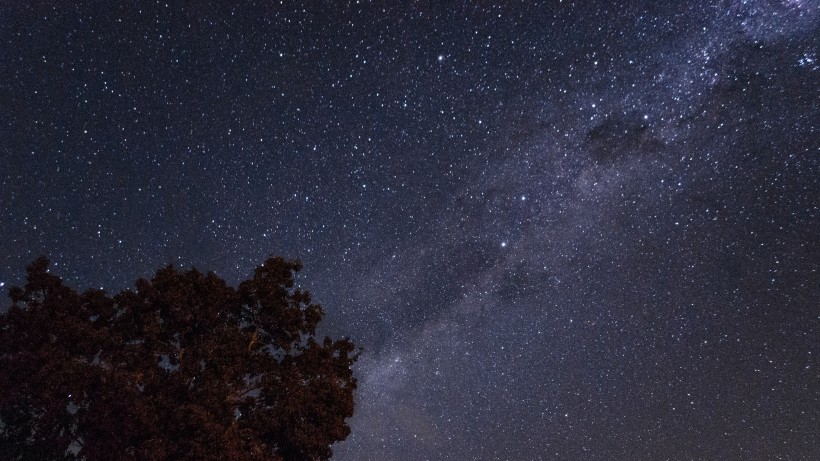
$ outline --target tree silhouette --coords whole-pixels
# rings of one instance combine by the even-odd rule
[[[169,266],[158,271],[150,281],[138,279],[135,291],[126,290],[112,297],[97,289],[78,293],[48,271],[49,260],[40,257],[27,268],[27,284],[9,289],[13,307],[0,317],[0,460],[39,460],[69,459],[86,460],[326,460],[332,455],[330,444],[345,439],[351,430],[344,420],[353,415],[356,381],[350,368],[359,354],[350,339],[316,341],[315,328],[324,315],[320,305],[311,303],[310,293],[293,288],[295,274],[302,264],[272,257],[255,270],[254,276],[233,289],[213,273],[203,274],[194,269],[182,273]]]

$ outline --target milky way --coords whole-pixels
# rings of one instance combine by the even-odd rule
[[[324,334],[348,335],[366,349],[356,369],[360,384],[351,436],[334,447],[335,460],[495,459],[820,459],[820,229],[817,210],[820,203],[820,6],[811,0],[697,2],[549,2],[511,7],[434,4],[387,8],[359,5],[330,10],[178,5],[1,6],[0,11],[0,138],[0,286],[20,283],[24,266],[40,253],[51,256],[58,272],[73,286],[119,290],[167,263],[213,270],[235,283],[268,255],[279,254],[305,262],[300,280],[326,308]]]

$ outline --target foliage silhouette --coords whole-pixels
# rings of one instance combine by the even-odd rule
[[[350,370],[359,353],[350,339],[316,341],[316,327],[324,315],[321,305],[311,303],[310,293],[292,288],[301,264],[271,257],[255,270],[254,276],[233,289],[213,273],[203,274],[194,269],[182,272],[169,267],[159,270],[151,280],[138,279],[135,291],[126,290],[112,297],[97,289],[78,293],[48,271],[49,260],[40,257],[27,268],[27,284],[9,289],[13,305],[0,319],[0,459],[9,460],[272,460],[329,460],[332,443],[345,439],[351,430],[344,420],[353,415],[356,380]]]

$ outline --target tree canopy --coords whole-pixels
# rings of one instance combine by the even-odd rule
[[[354,412],[353,393],[357,383],[350,368],[360,353],[349,339],[316,339],[316,328],[323,316],[322,306],[312,303],[310,293],[294,288],[294,277],[302,265],[276,257],[257,267],[252,278],[233,288],[215,274],[176,270],[171,265],[156,272],[151,280],[138,279],[133,290],[126,290],[112,297],[99,290],[75,291],[49,272],[49,260],[40,257],[27,268],[26,286],[9,289],[12,306],[0,319],[0,459],[11,460],[275,460],[325,460],[331,458],[331,443],[345,439],[350,431],[346,421]]]

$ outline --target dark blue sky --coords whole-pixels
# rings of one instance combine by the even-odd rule
[[[45,253],[70,285],[118,291],[168,263],[214,271],[234,283],[246,277],[270,254],[299,258],[306,264],[299,280],[326,308],[325,332],[350,336],[366,350],[356,369],[361,384],[350,438],[333,449],[341,460],[498,459],[820,459],[820,263],[820,126],[820,9],[810,0],[659,2],[574,2],[566,0],[495,7],[490,2],[383,7],[359,2],[346,7],[208,6],[186,2],[101,2],[0,5],[0,285],[20,284],[27,263]]]

